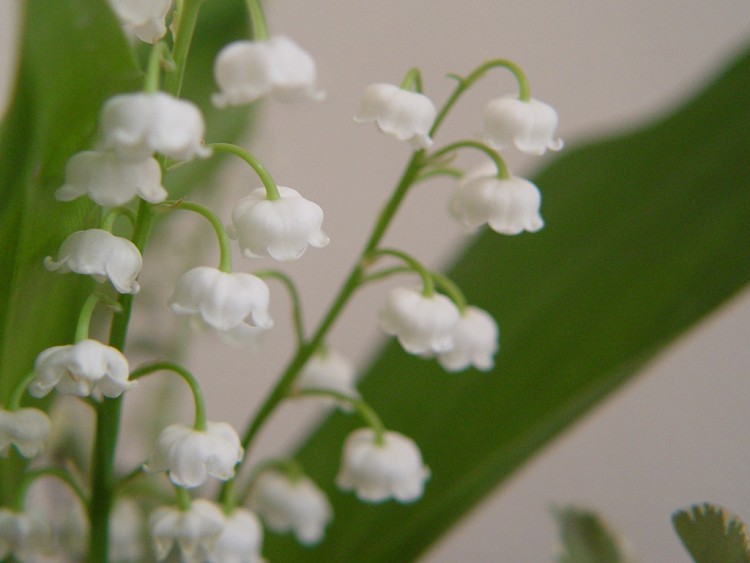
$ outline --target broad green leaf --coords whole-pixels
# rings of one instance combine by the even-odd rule
[[[302,549],[285,537],[268,537],[266,554],[273,561],[410,561],[417,557],[463,514],[581,415],[635,374],[647,359],[750,282],[750,127],[750,55],[745,55],[703,93],[672,115],[642,130],[567,151],[536,178],[544,196],[545,229],[536,234],[509,238],[488,231],[475,240],[449,271],[471,302],[492,312],[502,328],[502,347],[493,373],[445,374],[433,361],[407,356],[395,343],[389,343],[368,370],[360,390],[391,428],[414,438],[433,472],[423,499],[409,506],[391,502],[372,507],[334,489],[343,438],[361,423],[355,418],[336,413],[301,447],[298,458],[331,497],[336,515],[325,542],[314,549]]]
[[[696,563],[750,563],[750,546],[745,525],[737,516],[722,508],[708,503],[700,505],[693,505],[688,509],[676,511],[672,517],[673,524],[683,544]]]
[[[617,540],[597,515],[591,511],[569,507],[555,511],[563,552],[559,558],[559,563],[624,563],[626,560],[621,551]]]

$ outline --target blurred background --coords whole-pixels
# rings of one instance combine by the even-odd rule
[[[745,0],[535,0],[479,1],[418,0],[374,2],[327,0],[289,2],[265,1],[271,33],[289,35],[315,57],[326,101],[288,105],[272,102],[263,105],[246,146],[264,162],[279,184],[293,187],[323,207],[330,246],[311,250],[299,261],[282,267],[299,282],[308,328],[314,327],[360,250],[375,218],[409,156],[409,147],[351,120],[364,87],[373,82],[399,83],[410,66],[421,68],[426,92],[439,103],[453,86],[446,73],[466,74],[487,58],[505,57],[515,61],[528,73],[533,96],[554,106],[560,117],[560,134],[568,145],[634,128],[677,106],[701,86],[750,40],[750,4]],[[750,452],[746,438],[750,420],[750,292],[743,293],[683,337],[648,366],[643,373],[535,459],[466,518],[423,558],[428,563],[445,563],[458,560],[526,562],[551,561],[558,547],[551,507],[570,503],[595,509],[628,540],[633,554],[641,561],[688,561],[670,525],[670,514],[675,509],[704,500],[720,503],[750,521],[750,488],[747,483]],[[240,427],[262,399],[292,350],[292,333],[285,293],[272,284],[274,327],[258,353],[228,348],[222,341],[201,334],[185,350],[187,364],[201,377],[210,410]],[[436,268],[447,262],[468,240],[446,213],[450,181],[437,181],[413,191],[385,242],[404,249]],[[335,327],[329,342],[364,366],[381,338],[374,321],[388,285],[365,289]],[[516,90],[511,76],[499,71],[489,75],[461,102],[440,133],[443,141],[478,136],[483,106],[489,98]],[[253,454],[260,457],[282,452],[300,438],[308,421],[320,414],[313,404],[282,407]],[[149,342],[173,330],[176,322],[164,305],[171,279],[163,292],[146,295],[137,316],[139,352],[148,352]],[[226,220],[233,202],[260,184],[247,167],[232,162],[220,176],[226,195],[210,201]],[[0,5],[0,102],[6,99],[12,73],[15,1],[1,0]],[[189,248],[196,244],[192,235],[164,242],[146,257],[143,286],[158,286],[178,247]],[[545,162],[508,152],[508,162],[516,175],[529,175]],[[249,262],[236,256],[236,268],[246,271],[272,266],[265,262]],[[205,230],[206,254],[195,263],[213,260],[212,238]],[[185,264],[173,264],[175,278]],[[128,455],[143,456],[136,445]]]

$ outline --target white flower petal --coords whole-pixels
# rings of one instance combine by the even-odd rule
[[[34,408],[22,408],[14,411],[10,411],[0,408],[0,453],[7,449],[12,443],[21,455],[27,458],[35,457],[43,449],[51,429],[51,421],[45,412]]]
[[[492,147],[499,150],[506,148],[513,144],[519,150],[528,154],[541,155],[548,149],[558,151],[564,146],[562,140],[554,137],[558,122],[557,112],[550,106],[534,99],[527,101],[521,100],[512,96],[507,96],[491,100],[484,110],[484,139]]]
[[[374,431],[369,428],[362,428],[351,433],[345,441],[341,467],[336,480],[337,485],[344,490],[353,490],[361,500],[371,502],[381,502],[393,498],[403,503],[413,502],[422,496],[425,482],[430,476],[430,470],[423,464],[421,454],[417,446],[411,439],[397,432],[385,431],[383,444],[376,444]]]
[[[237,508],[229,515],[225,516],[224,526],[220,535],[212,548],[209,559],[218,563],[263,563],[264,559],[260,555],[263,539],[263,531],[259,520],[256,515],[249,511],[241,508]]]
[[[460,371],[472,366],[483,371],[491,370],[494,366],[494,357],[498,349],[499,330],[495,321],[486,311],[469,305],[462,313],[461,317],[453,330],[453,349],[437,355],[437,360],[444,369],[451,372]]]
[[[189,510],[182,511],[174,507],[159,507],[151,515],[149,519],[149,531],[153,541],[157,559],[161,561],[167,557],[174,543],[178,544],[183,560],[196,563],[205,561],[216,543],[224,527],[224,518],[221,511],[215,504],[203,499],[192,500]]]
[[[173,0],[109,0],[109,4],[118,16],[127,32],[135,34],[142,41],[149,43],[155,43],[166,34],[165,19]]]

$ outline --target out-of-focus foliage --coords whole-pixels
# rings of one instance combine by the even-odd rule
[[[683,544],[696,563],[750,563],[750,545],[745,524],[738,517],[727,510],[715,505],[705,503],[701,505],[694,505],[687,509],[679,510],[674,513],[672,517],[673,524]]]

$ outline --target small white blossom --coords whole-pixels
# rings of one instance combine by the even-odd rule
[[[322,231],[323,211],[317,204],[303,198],[296,190],[278,185],[280,199],[268,200],[265,188],[258,188],[237,203],[233,209],[230,236],[238,239],[243,255],[249,258],[269,256],[279,261],[296,260],[304,253],[308,245],[321,249],[328,244],[330,238]]]
[[[462,313],[461,317],[453,330],[453,340],[454,346],[451,350],[437,354],[437,360],[444,369],[451,372],[460,371],[465,369],[472,365],[478,369],[484,371],[491,370],[494,366],[494,356],[498,349],[499,330],[495,321],[486,311],[469,305]]]
[[[432,139],[428,136],[436,117],[436,110],[432,101],[426,96],[420,93],[406,90],[390,84],[378,83],[366,87],[359,109],[353,120],[358,123],[375,122],[380,130],[400,140],[409,140],[416,149],[429,148],[432,144]]]
[[[418,288],[397,287],[390,291],[378,318],[379,326],[387,333],[397,337],[404,350],[412,354],[427,356],[449,350],[453,347],[452,332],[459,319],[459,311],[453,302],[445,296],[438,293],[425,297]]]
[[[333,350],[326,350],[317,353],[310,358],[300,373],[296,382],[297,389],[301,390],[314,389],[330,390],[358,400],[360,396],[355,387],[356,370],[354,366],[350,360],[341,354]],[[336,403],[335,399],[321,397],[320,400],[332,405]],[[342,410],[352,410],[349,405],[341,404]]]
[[[184,511],[172,506],[159,507],[151,515],[149,519],[149,531],[152,538],[157,559],[162,562],[168,555],[176,541],[179,548],[182,560],[187,563],[202,563],[208,560],[209,554],[214,547],[224,527],[224,517],[218,506],[211,502],[203,499],[192,500],[189,510]]]
[[[86,339],[71,345],[57,346],[46,349],[37,356],[34,369],[36,376],[29,385],[28,392],[36,398],[45,397],[54,387],[59,393],[82,397],[89,396],[96,388],[106,397],[115,398],[137,384],[128,380],[129,374],[128,362],[119,350],[91,339]]]
[[[100,229],[89,229],[72,233],[62,244],[58,252],[58,261],[49,256],[43,261],[48,270],[64,273],[71,272],[93,276],[99,283],[108,279],[119,293],[136,294],[140,288],[136,280],[142,265],[142,257],[136,246],[128,240]]]
[[[163,202],[168,195],[161,183],[161,170],[158,162],[152,157],[137,161],[123,161],[114,152],[84,151],[72,156],[67,164],[65,173],[66,183],[54,193],[58,200],[70,201],[86,194],[99,206],[114,207],[125,204],[137,196],[151,203]]]
[[[529,181],[518,177],[498,178],[493,164],[490,168],[483,168],[479,171],[468,175],[458,184],[450,205],[451,212],[464,226],[469,232],[486,223],[495,231],[501,234],[515,235],[524,231],[531,232],[539,231],[545,224],[540,214],[541,195],[537,187]]]
[[[143,516],[135,499],[119,496],[114,505],[111,516],[111,522],[109,528],[109,556],[112,561],[120,563],[135,563],[143,560],[142,529]]]
[[[227,480],[234,476],[236,465],[241,461],[244,452],[239,437],[233,427],[227,423],[208,421],[206,430],[202,431],[183,424],[172,424],[161,431],[150,460],[144,468],[150,472],[167,471],[172,482],[184,488],[192,488],[200,486],[211,476],[221,480]]]
[[[261,553],[263,538],[263,532],[261,524],[256,515],[245,509],[237,508],[229,515],[224,517],[224,524],[221,533],[212,549],[208,560],[213,563],[264,563]]]
[[[126,31],[133,34],[141,40],[148,43],[155,43],[166,34],[165,20],[173,0],[109,0],[110,5],[121,21]]]
[[[196,157],[208,157],[212,151],[201,143],[206,129],[203,117],[197,106],[186,100],[179,99],[163,92],[122,94],[112,97],[105,104],[100,115],[101,141],[101,148],[114,151],[119,158],[126,160],[143,160],[158,152],[172,159],[186,161]]]
[[[213,95],[212,100],[215,106],[222,108],[228,105],[236,106],[250,103],[263,96],[269,94],[283,101],[292,101],[305,97],[319,100],[324,97],[324,93],[316,88],[316,67],[313,58],[295,42],[284,36],[276,36],[264,41],[236,41],[225,46],[218,54],[214,67],[214,75],[221,92]]]
[[[493,148],[500,150],[513,145],[522,152],[537,155],[541,155],[548,149],[555,151],[560,150],[563,146],[563,140],[554,137],[558,122],[557,112],[550,106],[534,99],[524,101],[512,96],[505,96],[490,101],[484,110],[484,139]]]
[[[384,443],[377,444],[375,432],[369,428],[362,428],[351,433],[345,441],[341,468],[335,482],[342,490],[353,490],[359,499],[368,502],[382,502],[392,497],[402,503],[414,502],[422,496],[425,482],[430,477],[430,471],[423,463],[421,453],[413,440],[397,432],[386,431],[383,436]]]
[[[245,273],[226,273],[212,267],[196,267],[182,274],[177,281],[174,292],[169,301],[170,308],[177,314],[188,315],[200,326],[207,326],[224,333],[240,341],[246,336],[272,328],[273,322],[268,313],[269,299],[269,290],[267,284],[257,276]]]
[[[276,470],[264,470],[254,483],[250,499],[250,507],[263,519],[270,529],[279,533],[292,531],[299,542],[304,545],[315,545],[323,539],[326,525],[332,520],[332,508],[326,496],[312,480],[302,475],[290,477]]]
[[[51,429],[51,422],[47,414],[39,409],[31,408],[21,408],[14,411],[10,411],[0,408],[0,456],[6,456],[11,444],[15,446],[19,453],[26,458],[33,458],[43,449]]]
[[[4,508],[0,508],[0,560],[12,555],[21,562],[38,560],[37,557],[49,549],[51,531],[48,523],[40,513],[32,512],[17,512]]]

